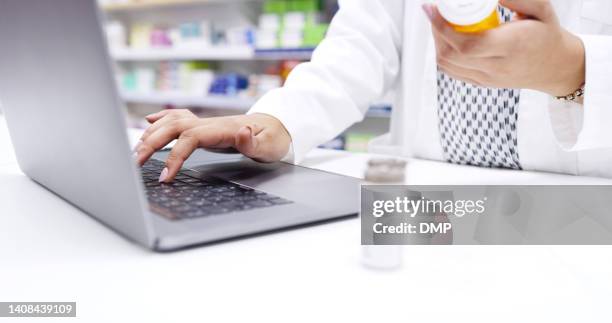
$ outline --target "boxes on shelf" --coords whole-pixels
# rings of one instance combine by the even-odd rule
[[[147,48],[151,47],[151,35],[153,28],[153,24],[143,23],[138,23],[132,25],[130,29],[129,38],[129,46],[133,48]]]
[[[337,150],[343,150],[345,149],[346,141],[345,136],[340,136],[324,144],[319,146],[319,148]]]
[[[214,79],[214,73],[210,68],[209,64],[202,62],[164,62],[159,63],[157,67],[140,67],[121,72],[122,86],[123,90],[131,92],[148,93],[160,92],[171,93],[181,93],[187,95],[196,95],[203,96],[207,94],[208,90]]]
[[[105,28],[109,44],[112,49],[120,49],[128,47],[134,49],[164,48],[189,49],[207,48],[211,46],[254,46],[255,40],[254,29],[249,26],[239,26],[223,29],[216,29],[210,21],[185,22],[175,26],[166,26],[137,22],[130,25],[129,29],[119,21],[111,21],[106,23]]]
[[[345,135],[346,141],[345,146],[345,150],[352,152],[368,152],[368,145],[370,141],[376,137],[376,135],[368,133],[348,133]]]
[[[249,77],[249,86],[247,92],[248,96],[257,98],[270,91],[282,87],[282,79],[279,75],[259,74],[254,74]]]
[[[209,95],[240,96],[255,98],[259,97],[271,90],[282,86],[283,79],[279,74],[246,75],[235,73],[227,73],[215,74],[210,64],[206,62],[193,61],[189,62],[164,61],[154,66],[146,66],[120,71],[120,83],[125,92],[137,92],[142,94],[163,93],[202,97]]]
[[[269,0],[264,2],[262,12],[257,27],[246,25],[220,28],[212,21],[188,21],[169,26],[165,25],[134,21],[128,26],[117,20],[108,22],[106,26],[106,33],[112,48],[122,48],[127,47],[135,49],[161,48],[190,49],[206,48],[212,46],[248,46],[260,49],[297,48],[314,48],[322,41],[328,28],[328,24],[324,23],[323,15],[318,0]]]
[[[209,93],[213,95],[218,95],[237,96],[242,92],[246,91],[249,85],[249,81],[247,76],[236,73],[229,73],[227,74],[217,75],[210,87]]]
[[[259,23],[256,38],[256,47],[262,49],[285,48],[305,48],[316,47],[323,39],[328,28],[328,24],[322,22],[322,15],[318,0],[269,0],[264,2],[263,7],[263,12],[259,19]]]
[[[367,152],[368,148],[369,142],[376,137],[376,134],[368,133],[360,133],[348,132],[330,141],[325,144],[319,146],[319,148],[327,149],[340,150],[344,150],[352,152]]]
[[[171,42],[168,47],[181,48],[204,48],[213,45],[216,41],[214,38],[213,24],[208,21],[202,21],[200,22],[193,22],[183,23],[176,27],[167,29],[171,38]]]

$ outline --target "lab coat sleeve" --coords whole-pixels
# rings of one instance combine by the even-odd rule
[[[612,148],[612,36],[606,35],[580,35],[586,50],[586,80],[584,101],[583,106],[573,103],[561,103],[551,104],[550,112],[553,128],[561,147],[568,151],[579,151],[606,148]]]
[[[262,113],[277,117],[286,128],[292,139],[292,150],[284,160],[297,163],[304,158],[308,151],[338,135],[352,124],[362,120],[372,102],[384,95],[399,75],[403,17],[403,0],[340,0],[340,9],[332,21],[327,36],[314,52],[311,62],[300,64],[292,72],[282,88],[271,91],[260,99],[248,113]]]

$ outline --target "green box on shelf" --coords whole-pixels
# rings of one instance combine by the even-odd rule
[[[314,25],[306,25],[303,34],[303,47],[315,47],[319,45],[324,38],[329,27],[329,24],[318,24]]]
[[[190,62],[186,62],[188,70],[209,70],[211,69],[211,65],[209,62],[199,61],[188,61]]]
[[[376,137],[374,134],[360,133],[348,133],[346,136],[345,150],[351,152],[367,152],[368,148],[369,142]]]
[[[281,15],[287,12],[288,10],[288,4],[286,0],[268,0],[264,2],[263,7],[263,12],[267,14],[276,14]]]
[[[137,88],[137,82],[135,73],[131,72],[130,72],[123,75],[122,85],[123,89],[130,91],[136,90]]]
[[[320,6],[319,5],[319,1],[317,0],[289,0],[288,3],[288,11],[297,12],[303,12],[307,13],[311,12],[315,12],[319,11]]]
[[[263,12],[267,14],[277,14],[282,15],[288,12],[316,12],[320,11],[321,5],[319,0],[266,0],[263,5]]]

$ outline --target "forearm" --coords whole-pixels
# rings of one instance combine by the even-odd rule
[[[550,59],[546,63],[550,65],[548,76],[541,79],[540,84],[537,84],[534,89],[544,92],[556,97],[565,96],[573,93],[585,83],[586,77],[586,56],[584,44],[578,36],[564,30],[560,36],[558,50],[550,54]]]
[[[585,50],[585,92],[583,98],[583,108],[579,110],[582,123],[576,134],[573,138],[560,138],[559,131],[563,123],[574,123],[575,119],[563,121],[568,118],[560,106],[549,109],[552,125],[563,148],[569,151],[577,151],[597,149],[607,149],[612,148],[612,110],[612,66],[612,36],[579,35]],[[575,103],[566,103],[568,108],[575,107]]]
[[[402,37],[403,2],[399,0],[351,0],[341,2],[340,10],[332,22],[327,37],[315,51],[311,62],[299,65],[291,74],[283,88],[273,91],[261,99],[249,113],[258,112],[272,115],[281,121],[292,137],[295,158],[298,162],[310,149],[336,136],[352,124],[362,119],[368,109],[371,102],[382,96],[395,81],[400,71],[400,61],[399,54]]]

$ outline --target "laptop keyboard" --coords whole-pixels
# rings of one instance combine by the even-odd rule
[[[163,162],[151,159],[143,165],[141,172],[150,206],[152,211],[173,220],[190,219],[261,208],[293,203],[294,202],[273,195],[216,178],[200,179],[187,175],[185,169],[181,170],[172,183],[167,184],[158,182],[159,175],[165,166]]]

